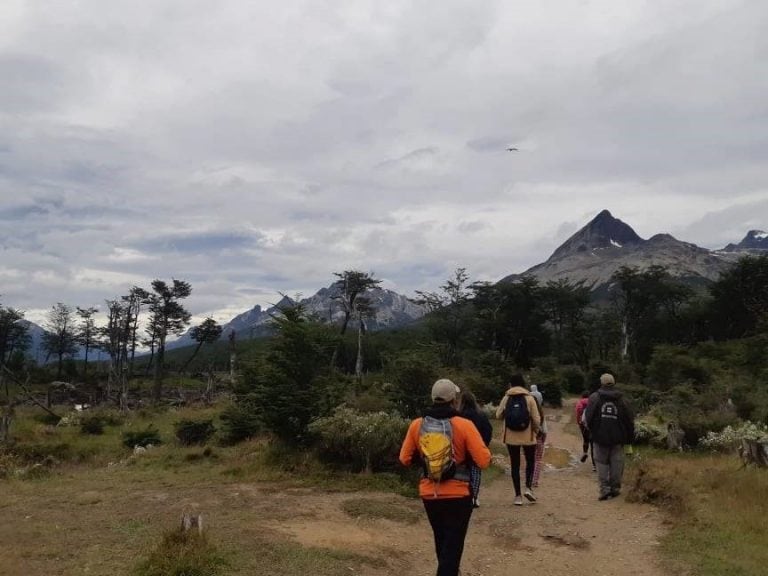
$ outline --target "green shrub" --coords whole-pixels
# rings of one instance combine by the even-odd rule
[[[122,442],[124,446],[131,448],[138,446],[145,447],[149,445],[156,445],[163,444],[158,430],[151,425],[142,430],[130,431],[124,432],[122,436]]]
[[[706,365],[700,359],[691,356],[689,349],[666,346],[658,346],[654,351],[647,370],[649,382],[654,389],[667,390],[673,387],[685,384],[690,384],[698,390],[702,389],[711,382],[712,374]]]
[[[737,416],[731,412],[713,412],[707,413],[699,411],[690,411],[680,415],[679,424],[685,435],[684,440],[686,445],[693,447],[698,446],[700,440],[707,436],[711,432],[719,432],[728,426],[735,424],[738,420]]]
[[[223,558],[208,540],[205,534],[200,535],[194,530],[185,532],[180,529],[175,529],[164,534],[160,543],[149,553],[148,558],[139,564],[133,572],[134,576],[214,576],[221,574],[221,570],[226,564]]]
[[[562,373],[563,387],[566,392],[573,395],[580,395],[586,388],[586,380],[584,374],[580,369],[573,367],[563,369]]]
[[[222,424],[222,441],[226,444],[235,444],[259,435],[263,429],[263,424],[256,409],[247,399],[243,399],[239,403],[231,405],[224,409],[220,417]]]
[[[200,445],[204,444],[212,437],[216,430],[211,419],[195,421],[187,419],[183,419],[175,423],[174,428],[176,437],[181,444],[186,446],[195,445]]]
[[[321,455],[332,462],[350,464],[358,471],[362,470],[368,472],[389,467],[396,462],[400,446],[409,424],[408,420],[398,416],[382,412],[376,413],[361,413],[346,407],[338,407],[332,415],[315,421],[310,426],[310,432],[315,435]]]
[[[642,385],[625,384],[620,383],[616,386],[624,395],[626,401],[636,413],[645,413],[653,406],[658,403],[661,396],[659,392]]]
[[[413,354],[399,357],[387,367],[387,372],[391,379],[391,383],[385,390],[397,408],[398,412],[403,416],[409,418],[415,417],[422,413],[424,409],[431,405],[431,388],[437,377],[434,359],[418,355]]]
[[[95,415],[89,415],[81,418],[80,424],[81,432],[88,435],[102,435],[104,432],[104,422],[101,416]]]
[[[657,447],[665,447],[666,432],[662,427],[655,426],[643,421],[636,421],[635,426],[635,435],[634,444],[639,445],[647,445]]]
[[[562,397],[563,393],[560,384],[556,378],[552,379],[547,379],[537,382],[538,388],[542,395],[545,404],[555,407],[562,407]]]
[[[381,392],[373,389],[354,396],[345,402],[347,406],[361,413],[376,412],[386,412],[394,409],[392,401]]]
[[[43,424],[48,425],[55,426],[59,424],[61,417],[52,414],[48,412],[43,412],[35,415],[33,419]]]

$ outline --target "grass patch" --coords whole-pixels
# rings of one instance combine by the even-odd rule
[[[194,530],[185,532],[180,529],[175,529],[164,534],[160,543],[150,553],[147,559],[141,562],[132,573],[136,576],[218,576],[227,563],[214,546],[209,541],[205,533],[201,534]]]
[[[296,543],[287,541],[275,541],[264,538],[258,538],[250,544],[259,554],[251,555],[249,560],[239,560],[236,573],[250,576],[256,574],[263,576],[304,576],[309,573],[315,576],[337,576],[341,574],[360,573],[359,567],[386,568],[387,564],[383,559],[346,551],[313,547],[306,547]]]
[[[310,451],[297,451],[260,440],[255,440],[236,446],[233,450],[240,455],[230,461],[230,465],[225,468],[222,473],[239,479],[246,479],[250,481],[277,483],[287,487],[310,487],[329,492],[372,491],[390,492],[408,497],[417,497],[419,472],[416,468],[406,469],[399,469],[395,472],[379,472],[374,474],[356,473],[334,469],[324,464]]]
[[[421,510],[414,506],[408,506],[403,503],[392,502],[379,499],[369,498],[353,498],[343,502],[341,506],[342,510],[351,517],[371,519],[375,520],[384,519],[407,524],[413,524],[417,522],[421,516]]]
[[[662,545],[671,567],[679,570],[686,566],[693,566],[700,576],[753,576],[764,573],[768,562],[768,521],[768,474],[762,469],[739,469],[739,463],[735,457],[721,456],[676,455],[646,457],[632,468],[628,499],[658,504],[669,513],[672,529]]]

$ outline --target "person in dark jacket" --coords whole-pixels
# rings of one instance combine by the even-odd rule
[[[492,439],[493,429],[489,419],[485,412],[480,408],[474,395],[468,389],[461,392],[460,415],[473,423],[480,434],[486,446],[489,447]],[[470,483],[472,490],[473,507],[479,507],[479,493],[481,482],[481,469],[473,464],[470,467]]]
[[[585,424],[589,430],[594,447],[594,456],[597,466],[599,489],[599,500],[603,501],[620,495],[624,464],[624,444],[631,444],[634,438],[634,415],[624,400],[621,392],[615,389],[615,378],[607,373],[600,377],[601,388],[591,395],[585,411]]]

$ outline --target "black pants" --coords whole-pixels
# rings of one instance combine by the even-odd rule
[[[580,425],[580,430],[582,435],[583,441],[583,453],[585,454],[590,453],[592,465],[595,467],[594,447],[591,440],[591,436],[590,431],[586,428]]]
[[[465,538],[473,509],[471,497],[422,500],[433,531],[437,558],[438,562],[437,576],[458,576]]]
[[[511,474],[516,496],[521,495],[520,471],[521,463],[520,448],[522,448],[525,456],[526,464],[526,487],[531,489],[534,472],[536,445],[507,445],[511,463]]]

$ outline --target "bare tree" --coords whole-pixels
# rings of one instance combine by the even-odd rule
[[[139,342],[138,332],[139,324],[139,320],[143,306],[151,303],[151,296],[149,292],[142,288],[133,285],[128,295],[123,297],[128,308],[126,320],[130,336],[126,341],[126,346],[129,353],[127,370],[129,380],[132,376],[136,349]]]
[[[7,364],[14,352],[24,350],[29,343],[28,328],[26,324],[22,322],[23,318],[23,313],[12,308],[0,306],[0,390],[4,391],[5,400],[0,418],[0,442],[7,444],[10,439],[10,432],[16,401],[12,395],[7,375]]]
[[[204,344],[216,342],[220,338],[222,331],[222,327],[212,318],[208,316],[200,325],[196,326],[191,329],[191,338],[198,343],[193,352],[193,353],[184,365],[179,371],[180,374],[184,373]]]
[[[375,279],[372,273],[367,273],[356,270],[347,270],[341,273],[333,273],[339,278],[333,285],[337,293],[331,298],[340,305],[344,315],[340,331],[341,335],[345,334],[350,320],[356,320],[358,324],[357,353],[355,367],[355,373],[358,378],[362,377],[363,363],[362,338],[366,331],[365,318],[372,316],[373,310],[370,300],[367,296],[368,292],[380,284],[381,280]],[[332,361],[335,366],[338,351],[338,347]]]
[[[120,398],[119,402],[122,409],[127,408],[127,381],[125,377],[124,353],[127,336],[125,331],[127,311],[125,303],[122,299],[106,300],[107,310],[107,324],[99,330],[102,337],[101,348],[110,355],[110,365],[107,382],[106,397],[110,399],[114,384],[120,384]]]
[[[77,351],[76,329],[73,317],[73,312],[70,306],[59,302],[49,311],[45,327],[46,331],[43,336],[42,343],[44,349],[48,354],[56,356],[58,360],[57,365],[57,378],[61,378],[64,357],[76,355]]]
[[[93,315],[99,310],[95,307],[85,308],[76,307],[78,317],[82,320],[77,328],[76,339],[77,343],[84,348],[84,356],[83,379],[87,376],[89,351],[96,347],[97,341],[97,332]]]

